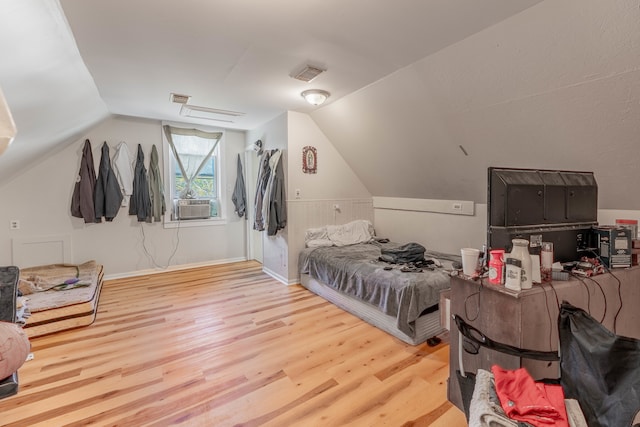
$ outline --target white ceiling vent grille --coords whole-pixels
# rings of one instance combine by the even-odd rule
[[[233,118],[244,116],[245,112],[239,112],[206,107],[184,104],[181,108],[180,115],[187,117],[211,120],[230,123],[234,122]]]
[[[292,77],[299,80],[306,82],[310,82],[314,79],[320,74],[326,71],[320,68],[307,65],[299,72]]]
[[[172,93],[171,96],[171,101],[175,103],[184,104],[185,104],[189,101],[190,97],[191,96],[185,95]]]

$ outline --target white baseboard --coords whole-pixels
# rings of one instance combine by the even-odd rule
[[[275,279],[286,285],[290,285],[292,283],[289,283],[287,279],[279,274],[274,272],[271,270],[263,266],[263,272]]]
[[[163,269],[158,268],[152,269],[139,270],[130,272],[104,275],[104,280],[127,278],[145,275],[156,274],[165,272],[182,270],[194,268],[232,263],[237,262],[247,261],[247,257],[241,257],[237,258],[225,259],[178,265],[173,265]]]

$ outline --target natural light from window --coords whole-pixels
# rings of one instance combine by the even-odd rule
[[[169,155],[169,193],[173,201],[172,221],[185,221],[213,219],[221,218],[220,194],[221,190],[220,184],[221,168],[221,146],[223,138],[223,132],[212,132],[196,129],[164,125],[163,129]]]

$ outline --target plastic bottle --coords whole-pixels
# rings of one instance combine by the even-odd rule
[[[522,269],[521,274],[521,289],[532,289],[532,262],[528,247],[529,245],[529,241],[525,239],[512,239],[513,247],[509,257],[521,260]]]
[[[553,251],[553,242],[542,242],[540,255],[541,259],[541,276],[542,282],[552,282]]]
[[[504,267],[504,257],[505,251],[501,249],[490,250],[489,273],[489,282],[498,285],[502,285],[504,279],[503,275]]]
[[[505,287],[512,290],[516,291],[520,291],[522,282],[521,277],[522,273],[521,262],[519,259],[511,258],[507,257],[505,265]]]

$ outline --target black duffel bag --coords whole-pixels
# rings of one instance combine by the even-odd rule
[[[621,427],[638,426],[640,422],[640,340],[616,335],[607,329],[583,310],[564,302],[561,307],[559,319],[559,328],[561,356],[561,381],[566,397],[578,400],[589,427]]]
[[[424,260],[425,248],[421,245],[413,242],[394,248],[385,248],[381,249],[381,253],[380,260],[391,263],[401,264],[404,263],[416,263]]]

